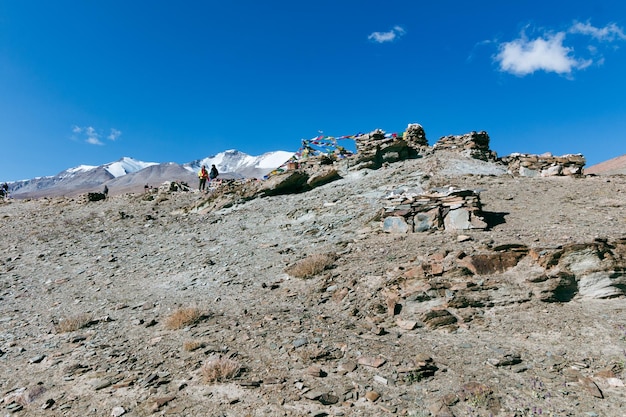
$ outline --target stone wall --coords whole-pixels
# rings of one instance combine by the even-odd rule
[[[489,142],[490,140],[487,132],[483,131],[479,132],[473,131],[469,133],[461,135],[450,135],[442,137],[433,145],[433,151],[444,149],[457,151],[469,157],[486,161],[495,161],[497,158],[497,154],[489,149]]]
[[[383,231],[391,233],[402,233],[427,231],[433,229],[458,230],[481,229],[487,228],[487,224],[483,218],[479,195],[475,191],[450,188],[417,195],[395,195],[388,198],[391,205],[385,207],[383,215]]]
[[[508,172],[515,176],[538,177],[563,176],[579,176],[583,174],[583,168],[586,162],[585,157],[581,154],[569,154],[561,156],[554,156],[550,153],[539,155],[514,153],[510,155],[502,158],[502,160],[508,167]]]

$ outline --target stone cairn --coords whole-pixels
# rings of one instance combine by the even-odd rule
[[[415,149],[428,148],[428,142],[423,128],[420,124],[416,123],[411,123],[413,124],[408,124],[407,128],[403,135],[403,139],[407,142],[408,146]]]
[[[433,150],[450,150],[457,151],[469,157],[485,161],[497,161],[497,154],[489,149],[489,137],[486,131],[477,132],[473,131],[462,135],[450,135],[442,137],[433,145]]]
[[[410,195],[412,194],[393,195],[388,198],[393,205],[385,207],[383,214],[383,231],[393,233],[423,232],[433,229],[457,230],[486,229],[488,225],[483,218],[479,194],[472,190],[462,189],[455,189],[451,187],[447,189],[439,189],[424,194]]]
[[[377,129],[369,133],[361,135],[355,138],[356,150],[357,150],[356,163],[361,165],[362,168],[378,168],[384,163],[390,163],[415,157],[428,146],[424,130],[420,124],[409,124],[406,132],[402,135],[386,135],[383,130]]]
[[[569,154],[561,156],[554,156],[550,153],[538,155],[514,153],[501,159],[508,167],[509,174],[516,176],[535,177],[566,176],[581,176],[583,173],[583,168],[586,162],[585,157],[581,154]]]
[[[166,181],[158,187],[158,193],[182,192],[187,192],[192,190],[188,183],[181,181]]]

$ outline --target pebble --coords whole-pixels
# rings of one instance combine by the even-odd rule
[[[123,407],[119,406],[117,406],[113,408],[111,412],[111,417],[119,417],[125,414],[126,412],[126,411]]]
[[[380,394],[374,391],[369,391],[365,394],[365,398],[370,401],[372,402],[376,402],[379,399],[380,395]]]
[[[293,342],[293,346],[296,348],[303,346],[309,343],[306,337],[302,337],[302,338],[295,339]]]
[[[40,363],[45,357],[45,355],[39,355],[29,359],[29,361],[28,362],[32,364]]]
[[[371,367],[377,368],[383,365],[386,361],[384,358],[378,357],[372,357],[362,356],[358,358],[358,364]]]
[[[97,378],[99,379],[91,380],[90,385],[96,390],[100,390],[108,387],[112,385],[112,381],[110,379],[106,378]]]

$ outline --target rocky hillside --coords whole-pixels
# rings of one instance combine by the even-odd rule
[[[172,192],[168,186],[153,193],[115,196],[89,203],[83,197],[0,202],[0,405],[5,416],[146,416],[150,415],[205,416],[621,416],[626,414],[626,310],[624,306],[626,258],[626,179],[622,177],[514,177],[495,162],[443,151],[418,158],[382,164],[374,169],[342,166],[334,180],[291,194],[263,191],[255,182],[215,189],[211,194]],[[449,219],[462,208],[446,195],[437,201],[432,190],[468,190],[477,222],[468,230],[454,229]],[[425,197],[443,220],[429,218],[429,227],[419,232],[408,216],[420,216]],[[384,227],[390,216],[413,227],[400,230]]]

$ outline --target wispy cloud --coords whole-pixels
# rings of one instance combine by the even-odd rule
[[[593,26],[588,22],[587,23],[575,22],[569,30],[569,33],[588,35],[600,41],[606,41],[611,42],[617,40],[626,40],[626,36],[623,30],[613,23],[610,24],[602,28],[597,28]]]
[[[112,141],[114,141],[118,139],[121,136],[122,132],[116,129],[112,128],[111,127],[110,133],[107,138]]]
[[[595,63],[601,65],[605,60],[599,53],[599,45],[591,44],[592,40],[604,43],[619,40],[626,40],[623,30],[612,23],[602,28],[597,28],[588,23],[575,22],[567,31],[552,32],[546,32],[532,39],[528,38],[523,30],[519,38],[509,42],[499,43],[499,52],[494,58],[499,65],[500,70],[519,76],[524,76],[539,71],[552,72],[569,77],[576,70],[582,70]],[[569,34],[578,34],[586,37],[584,46],[581,50],[586,50],[594,57],[583,57],[576,54],[573,46],[567,42]]]
[[[104,135],[94,127],[90,126],[83,127],[75,125],[72,128],[72,138],[75,140],[79,140],[84,141],[89,144],[102,146],[105,144],[102,139]],[[121,136],[122,132],[111,127],[109,135],[106,136],[106,139],[113,141],[117,140]]]
[[[368,35],[368,39],[376,43],[381,43],[392,42],[397,39],[404,35],[407,32],[401,26],[395,25],[390,31],[386,32],[374,32]]]

